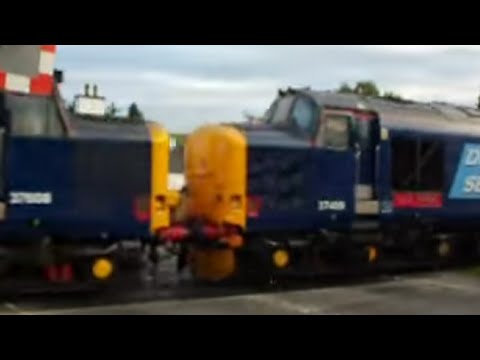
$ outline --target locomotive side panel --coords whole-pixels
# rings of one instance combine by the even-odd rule
[[[1,229],[7,232],[6,236],[15,238],[24,236],[26,232],[36,233],[40,237],[39,225],[44,232],[46,227],[50,227],[60,218],[63,222],[75,216],[74,200],[72,191],[74,182],[72,168],[73,147],[67,142],[60,139],[16,138],[11,138],[6,144],[5,180],[6,198],[8,204],[6,216],[6,221],[1,224]]]
[[[248,178],[247,182],[249,205],[247,229],[251,232],[268,231],[283,231],[301,229],[314,226],[314,220],[317,213],[312,211],[315,207],[311,189],[306,183],[311,178],[313,169],[311,165],[312,155],[310,149],[303,147],[289,148],[261,146],[255,146],[255,141],[249,146],[248,167]]]
[[[151,188],[150,169],[151,160],[150,144],[138,142],[104,141],[79,141],[75,143],[75,152],[73,162],[75,183],[73,188],[75,195],[74,206],[77,210],[76,219],[80,219],[92,227],[107,233],[116,238],[123,236],[129,238],[147,236],[150,217],[149,205]]]
[[[384,161],[390,161],[390,166],[385,162],[381,164],[382,173],[389,172],[393,173],[390,185],[391,193],[391,207],[382,213],[383,220],[388,224],[399,222],[411,221],[416,222],[420,219],[436,228],[455,232],[472,231],[478,228],[480,204],[480,188],[478,184],[480,173],[480,141],[474,138],[407,132],[392,132],[392,142],[400,137],[406,146],[396,150],[403,153],[410,152],[411,156],[407,158],[395,158],[394,150],[390,151],[390,157],[384,157]],[[437,155],[428,159],[428,150],[421,153],[421,146],[428,143],[436,147]],[[398,182],[414,178],[416,175],[420,180],[412,183],[411,188],[399,188]],[[395,179],[395,169],[403,168],[411,168],[411,174]],[[420,151],[419,156],[415,155],[415,151]],[[416,169],[417,162],[421,166]]]
[[[459,225],[459,230],[478,229],[478,224],[480,220],[480,139],[472,139],[452,138],[446,147],[447,149],[445,163],[446,173],[445,204],[447,216],[451,219],[452,223]]]
[[[313,232],[323,229],[350,229],[354,208],[355,161],[352,152],[337,152],[318,149],[313,149],[307,148],[278,149],[256,148],[250,148],[248,185],[249,199],[254,205],[249,208],[248,230],[252,232],[265,231],[290,231]]]
[[[148,204],[150,191],[150,144],[95,141],[96,140],[79,140],[15,138],[10,143],[7,160],[9,204],[7,215],[7,223],[22,224],[27,230],[34,221],[37,232],[65,238],[99,239],[101,236],[131,238],[147,236],[150,217]],[[147,202],[146,207],[141,201]]]
[[[340,230],[349,230],[354,219],[356,203],[355,202],[356,176],[356,160],[353,151],[344,151],[340,152],[320,149],[315,151],[312,161],[313,171],[314,175],[311,180],[310,184],[311,193],[315,200],[315,210],[318,214],[316,223],[317,229]]]
[[[445,164],[448,149],[444,138],[430,134],[401,131],[391,131],[388,142],[382,142],[383,149],[382,154],[379,158],[380,177],[384,179],[381,183],[381,191],[383,204],[382,215],[386,221],[408,220],[415,221],[420,214],[431,221],[439,220],[439,216],[445,213],[446,198],[447,168]]]

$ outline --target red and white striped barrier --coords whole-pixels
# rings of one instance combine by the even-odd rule
[[[40,54],[38,64],[38,74],[32,77],[4,71],[2,71],[2,66],[0,63],[0,90],[8,91],[27,94],[42,95],[48,95],[52,94],[54,87],[54,68],[56,52],[56,45],[31,45],[39,48]]]

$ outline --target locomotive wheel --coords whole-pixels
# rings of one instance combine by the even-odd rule
[[[250,250],[237,252],[237,277],[239,281],[257,285],[265,285],[270,283],[273,276],[272,255],[271,255],[263,249],[259,251],[254,251],[254,249],[248,249]],[[283,255],[277,254],[277,260],[284,262],[285,259],[281,259]]]

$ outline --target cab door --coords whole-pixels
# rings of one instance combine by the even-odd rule
[[[374,198],[375,166],[375,148],[376,144],[373,140],[373,118],[367,115],[359,114],[355,116],[354,123],[354,146],[356,153],[358,164],[358,180],[356,189],[357,199],[370,200]]]
[[[318,149],[315,153],[314,162],[318,171],[316,175],[317,187],[318,210],[324,223],[332,225],[336,228],[341,229],[350,228],[355,216],[356,201],[355,196],[355,186],[357,182],[357,170],[355,153],[352,147],[352,135],[353,113],[349,111],[323,108],[320,120],[320,127],[317,139]]]
[[[5,177],[5,163],[6,153],[7,127],[9,114],[6,108],[4,95],[0,93],[0,221],[6,220],[7,200],[5,185],[6,184]]]
[[[324,148],[335,149],[341,151],[348,151],[354,153],[354,159],[351,170],[353,178],[350,191],[353,193],[353,201],[356,215],[365,216],[371,216],[378,215],[380,208],[376,189],[378,164],[379,140],[379,121],[375,114],[367,113],[360,113],[349,110],[325,109],[322,119],[322,129],[320,138],[321,144]]]
[[[377,190],[378,157],[379,153],[380,137],[379,120],[375,113],[356,113],[353,118],[352,131],[352,141],[356,156],[356,185],[355,194],[357,205],[357,215],[379,215],[379,206]]]

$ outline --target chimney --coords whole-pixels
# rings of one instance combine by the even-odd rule
[[[95,84],[93,87],[93,97],[96,97],[94,98],[98,97],[98,86]]]
[[[85,94],[83,94],[87,97],[91,96],[90,95],[89,92],[90,94],[90,86],[89,84],[85,84]]]

